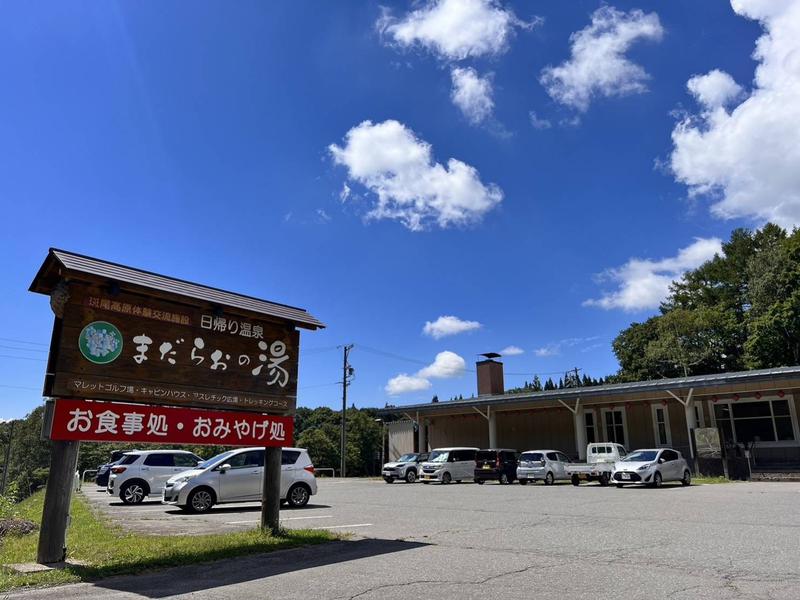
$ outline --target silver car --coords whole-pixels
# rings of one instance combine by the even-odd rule
[[[570,478],[566,472],[566,467],[571,461],[564,453],[556,450],[527,450],[520,455],[517,471],[517,479],[521,485],[526,485],[529,481],[534,482],[538,480],[544,481],[545,485],[551,485],[557,480],[565,480]]]
[[[217,503],[251,502],[261,500],[263,483],[264,448],[242,448],[220,454],[200,464],[196,469],[182,473],[168,480],[163,490],[162,503],[178,506],[185,511],[201,513],[207,512]],[[306,506],[311,495],[317,494],[317,484],[314,472],[314,467],[306,450],[301,448],[282,448],[280,499],[295,508]]]

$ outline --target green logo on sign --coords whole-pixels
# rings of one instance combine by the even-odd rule
[[[83,357],[95,364],[107,364],[113,362],[122,353],[123,341],[122,336],[118,328],[108,322],[96,321],[85,326],[81,332],[79,340],[79,348]]]

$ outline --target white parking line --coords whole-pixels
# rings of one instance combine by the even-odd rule
[[[281,522],[286,521],[296,520],[311,519],[315,519],[332,518],[332,515],[320,515],[316,516],[291,517],[279,519]],[[259,519],[253,519],[249,520],[241,521],[226,522],[226,524],[243,524],[256,523],[260,521]]]
[[[356,524],[344,525],[332,526],[318,527],[310,528],[315,530],[328,529],[350,528],[371,526],[373,524],[365,523],[363,524]]]

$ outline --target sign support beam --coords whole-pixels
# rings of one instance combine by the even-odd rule
[[[262,491],[261,531],[275,535],[280,535],[280,525],[279,521],[280,501],[281,463],[282,451],[281,447],[266,447],[265,450]]]
[[[50,469],[46,487],[42,520],[37,552],[37,562],[43,564],[50,564],[64,561],[66,557],[66,534],[70,516],[70,504],[74,483],[74,478],[77,462],[80,441],[52,441]]]

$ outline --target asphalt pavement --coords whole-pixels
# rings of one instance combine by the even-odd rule
[[[319,527],[352,534],[349,539],[329,544],[55,588],[15,593],[12,598],[111,600],[142,598],[208,598],[353,599],[436,598],[466,600],[471,598],[602,599],[800,599],[800,483],[738,483],[654,489],[559,485],[425,485],[349,479],[320,481],[319,493],[307,508],[281,511],[285,527]],[[190,516],[156,503],[127,507],[89,488],[85,493],[117,522],[140,531],[190,535],[255,527],[258,517],[258,505],[220,506],[207,516]]]

